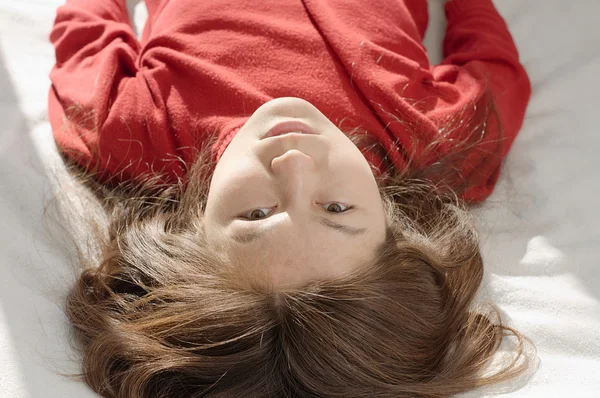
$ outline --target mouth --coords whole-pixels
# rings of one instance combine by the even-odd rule
[[[309,126],[301,122],[295,121],[288,121],[286,122],[278,123],[269,130],[261,139],[278,136],[286,134],[294,133],[299,134],[312,134],[317,135],[319,134]]]

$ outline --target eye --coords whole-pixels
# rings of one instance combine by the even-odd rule
[[[330,202],[332,203],[327,203],[322,205],[323,209],[328,212],[331,213],[339,214],[340,213],[344,213],[354,208],[354,206],[349,206],[336,202]]]
[[[245,213],[240,215],[239,218],[251,221],[260,220],[266,218],[271,215],[272,211],[273,213],[274,208],[257,208]]]

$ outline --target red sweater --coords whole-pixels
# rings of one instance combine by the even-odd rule
[[[66,154],[99,171],[101,179],[115,181],[140,178],[151,171],[164,171],[166,183],[186,178],[184,164],[191,165],[210,132],[218,131],[218,141],[213,150],[217,159],[237,131],[260,105],[276,97],[295,96],[311,102],[336,125],[344,118],[342,129],[360,126],[381,143],[393,165],[402,169],[411,157],[415,166],[429,165],[452,149],[442,147],[434,154],[422,150],[440,134],[440,126],[491,91],[502,127],[501,157],[487,155],[481,150],[459,163],[462,176],[474,185],[462,197],[470,202],[487,198],[496,183],[502,161],[520,129],[530,94],[530,82],[518,58],[517,50],[505,23],[490,0],[452,0],[445,5],[448,24],[444,45],[444,61],[438,66],[430,65],[422,40],[428,21],[426,0],[379,0],[367,3],[363,0],[146,0],[149,16],[140,42],[131,27],[124,0],[69,0],[59,9],[50,38],[55,47],[56,63],[50,75],[49,115],[57,144]],[[409,120],[420,128],[414,131],[398,120]],[[491,130],[488,137],[493,140],[499,133]],[[377,155],[364,153],[371,161]],[[451,133],[459,137],[460,129]]]

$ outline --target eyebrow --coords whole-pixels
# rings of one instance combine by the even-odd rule
[[[336,222],[322,216],[320,217],[314,217],[314,219],[323,225],[333,229],[348,236],[353,237],[361,235],[367,232],[367,228],[355,228]],[[255,231],[239,235],[234,235],[233,240],[239,243],[247,244],[261,238],[268,232],[277,226],[277,224],[272,224],[259,228]]]

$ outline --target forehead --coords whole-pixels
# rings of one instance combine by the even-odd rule
[[[277,286],[296,286],[310,281],[339,278],[351,273],[361,267],[365,266],[375,258],[377,249],[383,240],[377,228],[372,228],[363,235],[352,237],[344,236],[334,231],[328,231],[325,227],[299,233],[290,228],[283,227],[274,230],[251,242],[243,243],[228,239],[226,246],[227,256],[239,267],[246,267],[247,271],[260,274],[269,279]]]

